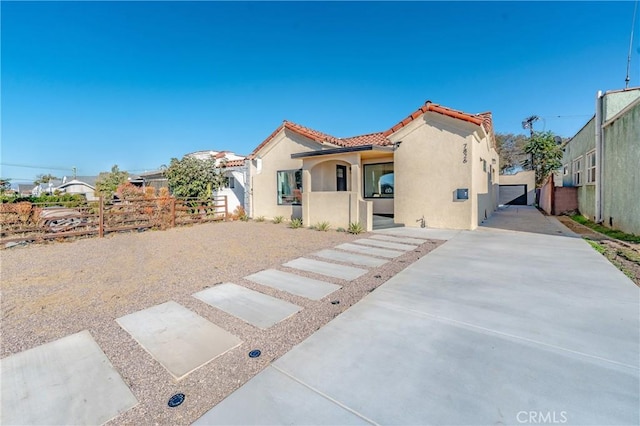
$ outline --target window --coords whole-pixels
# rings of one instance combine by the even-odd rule
[[[277,171],[277,189],[278,193],[277,198],[278,205],[300,205],[302,200],[302,169],[297,170]]]
[[[573,175],[573,184],[574,186],[578,186],[582,185],[582,162],[583,158],[582,156],[577,158],[577,159],[573,161],[572,169]]]
[[[482,159],[481,160],[483,163],[483,172],[486,172],[487,170],[487,164],[486,160]]]
[[[563,176],[565,176],[569,174],[569,168],[568,164],[565,164],[563,167]]]
[[[587,179],[587,183],[596,183],[596,163],[595,150],[588,153],[587,152],[586,159]]]
[[[383,163],[379,164],[367,164],[363,166],[364,180],[364,197],[367,198],[375,197],[388,198],[393,198],[394,190],[394,167],[393,163]]]
[[[235,181],[234,177],[229,176],[225,176],[227,177],[224,177],[223,185],[221,185],[225,188],[227,188],[231,189],[235,188]]]

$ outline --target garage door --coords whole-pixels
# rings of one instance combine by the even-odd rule
[[[504,205],[527,205],[527,184],[516,184],[512,185],[499,185],[499,204]]]

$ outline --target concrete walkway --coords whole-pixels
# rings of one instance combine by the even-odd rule
[[[577,425],[638,424],[640,420],[640,298],[638,288],[596,251],[557,222],[531,208],[513,207],[500,210],[475,232],[448,232],[426,229],[400,228],[381,231],[384,235],[430,238],[440,235],[450,240],[394,277],[267,368],[199,419],[197,424],[315,424],[358,423],[385,424],[573,424]]]

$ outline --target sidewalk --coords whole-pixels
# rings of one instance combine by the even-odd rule
[[[638,424],[640,417],[640,338],[640,300],[638,288],[609,262],[553,218],[546,218],[531,207],[502,208],[477,231],[445,232],[439,230],[402,228],[379,231],[391,235],[445,236],[452,239],[394,277],[274,363],[199,419],[196,424],[520,424],[533,423],[594,424]]]

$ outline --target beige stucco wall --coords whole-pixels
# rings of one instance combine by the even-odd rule
[[[303,192],[303,220],[306,226],[311,226],[321,222],[329,222],[333,228],[341,227],[346,229],[351,223],[359,222],[369,232],[372,228],[372,221],[373,207],[372,203],[364,200],[362,196],[361,153],[353,152],[317,157],[306,158],[303,163],[303,182],[310,182],[312,190]],[[336,192],[337,187],[336,176],[336,168],[337,164],[347,166],[347,191]]]
[[[527,185],[527,205],[533,205],[535,202],[535,191],[536,187],[535,182],[535,171],[522,171],[512,175],[499,175],[499,185],[521,185],[523,184]]]
[[[446,117],[438,118],[430,118],[425,114],[388,137],[394,142],[403,142],[395,152],[395,214],[394,221],[409,227],[419,226],[423,216],[428,227],[461,229],[472,229],[472,213],[474,202],[471,191],[472,185],[473,130]],[[456,192],[458,188],[469,188],[469,200],[456,200]],[[465,144],[467,152],[465,161],[464,154]]]
[[[473,135],[472,164],[472,191],[473,199],[476,203],[475,208],[472,212],[472,228],[480,224],[486,219],[497,209],[498,203],[498,183],[499,157],[489,137],[479,127]]]
[[[487,136],[481,128],[470,123],[433,113],[426,113],[389,137],[394,142],[403,141],[395,153],[395,222],[410,227],[420,226],[423,216],[427,227],[459,229],[475,229],[485,217],[489,217],[497,207],[497,187],[496,170],[499,170],[498,155]],[[457,189],[468,189],[468,199],[464,200],[457,198]],[[481,161],[486,160],[486,172]]]
[[[292,217],[301,217],[302,211],[301,206],[283,205],[277,205],[277,171],[301,169],[303,164],[302,159],[292,159],[290,154],[320,149],[320,145],[297,134],[286,130],[281,130],[265,147],[256,153],[256,159],[252,160],[250,165],[251,209],[250,216],[254,218],[262,216],[268,219],[278,216],[282,216],[288,220]],[[257,168],[257,158],[261,159],[262,168],[259,174]],[[308,189],[303,187],[303,192]]]

